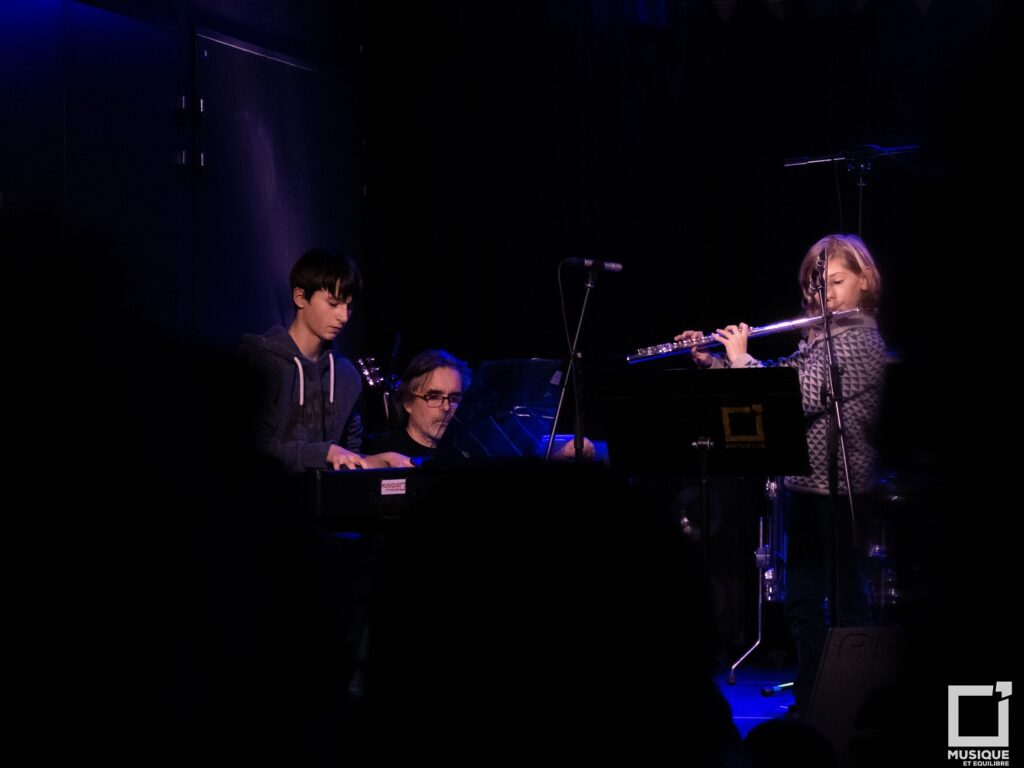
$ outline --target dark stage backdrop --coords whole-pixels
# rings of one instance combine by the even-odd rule
[[[80,286],[78,321],[90,316],[92,330],[148,338],[154,333],[231,348],[244,332],[259,331],[292,318],[286,275],[298,255],[317,244],[343,248],[361,257],[363,176],[358,47],[352,8],[325,4],[137,2],[87,3],[53,0],[41,3],[3,3],[4,94],[2,208],[14,251],[55,252],[54,266]],[[354,342],[362,336],[358,322],[349,337]]]
[[[398,23],[384,6],[371,4],[367,16],[367,194],[369,270],[382,270],[389,300],[372,305],[374,333],[404,331],[409,349],[441,343],[473,358],[519,354],[558,355],[564,352],[554,270],[561,257],[584,257],[622,262],[627,269],[601,281],[586,341],[590,350],[615,355],[668,338],[683,327],[707,328],[742,319],[755,325],[799,314],[795,268],[806,248],[825,232],[858,230],[858,177],[826,165],[783,170],[784,158],[833,152],[861,144],[921,144],[921,152],[875,163],[863,191],[863,235],[874,248],[886,279],[885,327],[892,344],[901,350],[918,315],[946,298],[921,288],[919,264],[950,247],[950,228],[968,227],[978,203],[955,167],[960,138],[949,136],[950,119],[973,103],[988,73],[978,70],[992,33],[990,11],[980,2],[936,2],[925,14],[913,3],[459,3],[409,10]],[[578,300],[582,278],[575,273],[568,284],[571,300]],[[714,6],[735,6],[726,21]]]
[[[806,247],[824,232],[862,228],[885,273],[884,326],[891,345],[911,360],[944,347],[916,334],[938,314],[955,326],[992,307],[973,269],[937,269],[947,259],[977,262],[999,244],[993,232],[1013,209],[1006,159],[1009,136],[998,98],[1012,70],[1001,4],[971,0],[827,2],[449,3],[401,10],[377,3],[76,2],[4,3],[3,213],[6,227],[28,244],[62,229],[97,262],[131,283],[133,312],[204,339],[224,342],[289,313],[279,282],[298,253],[316,243],[346,247],[364,262],[370,286],[348,351],[381,353],[402,333],[404,356],[426,345],[442,345],[469,359],[564,353],[554,268],[564,256],[617,260],[627,268],[600,281],[585,339],[589,352],[616,357],[687,327],[705,328],[741,319],[757,324],[792,316],[798,309],[793,269]],[[866,143],[922,146],[919,152],[875,162],[860,191],[854,174],[826,165],[783,170],[784,158],[838,151]],[[581,274],[567,280],[571,314],[581,294]],[[767,355],[790,348],[788,339],[758,346]]]

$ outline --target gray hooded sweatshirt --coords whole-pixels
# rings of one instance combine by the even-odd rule
[[[353,451],[361,450],[362,426],[357,405],[362,392],[361,378],[350,361],[331,352],[314,361],[304,357],[285,328],[276,325],[263,335],[251,334],[243,336],[241,356],[252,365],[260,379],[258,411],[253,429],[256,449],[277,459],[291,472],[327,468],[326,457],[330,444],[334,443]]]

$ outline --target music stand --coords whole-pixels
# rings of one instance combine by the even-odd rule
[[[710,476],[802,474],[810,471],[800,389],[796,369],[778,367],[704,370],[680,369],[655,370],[630,368],[608,376],[598,395],[606,426],[611,466],[636,476],[667,471],[679,475],[699,476],[702,471]]]
[[[516,458],[542,455],[557,406],[562,361],[545,359],[508,359],[482,362],[478,368],[469,387],[438,445],[438,458]]]
[[[631,368],[609,377],[599,396],[608,435],[611,468],[639,477],[666,472],[699,477],[702,571],[708,579],[708,481],[711,476],[807,474],[810,470],[800,386],[796,369],[780,368],[638,370]],[[735,683],[735,669],[761,644],[763,625],[764,575],[770,559],[764,544],[764,527],[762,518],[756,555],[759,574],[757,641],[731,666],[729,682]]]

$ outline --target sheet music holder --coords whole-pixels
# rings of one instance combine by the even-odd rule
[[[800,388],[796,369],[778,367],[704,370],[682,369],[653,370],[627,369],[608,377],[598,396],[607,430],[611,467],[635,475],[671,474],[696,477],[701,475],[701,452],[691,446],[700,439],[711,440],[706,452],[706,469],[709,476],[803,474],[810,472]]]
[[[472,382],[438,446],[437,458],[510,458],[543,456],[558,400],[562,361],[545,359],[507,359],[481,362],[474,375]]]

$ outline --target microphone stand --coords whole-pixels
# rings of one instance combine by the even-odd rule
[[[870,144],[850,148],[846,150],[813,157],[804,156],[789,158],[784,161],[784,167],[786,168],[834,162],[846,162],[850,164],[866,161],[877,158],[915,152],[920,149],[919,145],[907,145],[887,148]]]
[[[572,378],[574,390],[575,410],[574,438],[575,460],[578,462],[583,460],[583,439],[580,403],[580,389],[578,377],[577,350],[586,311],[590,295],[596,283],[596,275],[600,268],[600,262],[595,262],[588,270],[588,274],[585,286],[585,292],[574,337],[570,347],[569,362],[565,376],[561,383],[559,399],[545,454],[545,461],[549,461],[551,457],[560,416],[563,407],[565,395],[570,377]]]
[[[872,170],[871,162],[875,159],[916,152],[920,147],[916,145],[908,145],[893,147],[885,147],[869,144],[849,148],[841,151],[814,157],[803,156],[786,159],[783,168],[788,168],[826,163],[834,163],[845,162],[847,172],[856,171],[858,176],[857,186],[858,190],[858,221],[857,234],[862,237],[864,190],[866,186],[865,176]]]
[[[841,454],[846,487],[853,548],[858,546],[855,506],[843,424],[841,372],[835,347],[832,329],[832,313],[827,310],[827,271],[828,255],[826,246],[817,266],[817,288],[819,304],[822,309],[824,339],[828,357],[828,374],[821,393],[822,401],[828,412],[827,440],[829,493],[831,510],[830,523],[829,611],[830,627],[839,627],[838,588],[839,523],[840,519],[839,504],[838,459]]]

